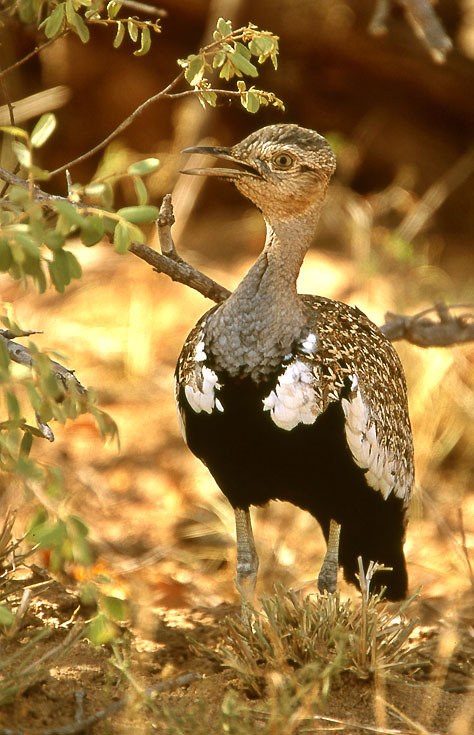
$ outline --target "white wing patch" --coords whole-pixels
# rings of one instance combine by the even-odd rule
[[[187,383],[184,387],[185,396],[190,406],[196,413],[204,412],[211,414],[214,408],[221,412],[224,410],[221,402],[216,394],[217,390],[221,387],[215,372],[203,364],[207,357],[204,347],[204,342],[201,340],[196,346],[194,357],[194,361],[196,365],[194,373],[194,380]]]
[[[264,410],[270,411],[272,419],[277,426],[286,430],[291,430],[300,423],[307,424],[313,424],[320,412],[316,406],[314,387],[316,383],[316,378],[310,366],[305,362],[296,360],[290,364],[279,378],[276,387],[263,401]]]
[[[355,395],[350,399],[340,399],[346,420],[345,431],[347,442],[356,464],[363,469],[367,470],[365,475],[368,485],[381,493],[386,500],[392,492],[398,497],[405,499],[406,493],[406,486],[401,482],[396,460],[391,453],[389,447],[382,445],[377,436],[376,422],[370,413],[369,408],[360,391],[357,375],[353,375],[351,388]]]

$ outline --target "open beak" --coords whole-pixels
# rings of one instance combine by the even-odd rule
[[[232,149],[218,146],[196,146],[183,149],[182,153],[197,153],[203,155],[208,155],[227,160],[235,164],[236,168],[213,167],[209,168],[202,168],[184,169],[181,173],[193,175],[197,175],[214,176],[229,179],[239,178],[243,176],[248,176],[259,177],[259,172],[251,166],[241,161],[232,154]]]

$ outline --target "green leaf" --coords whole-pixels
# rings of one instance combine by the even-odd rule
[[[153,172],[159,168],[160,162],[157,158],[148,158],[136,162],[130,165],[127,170],[128,174],[132,175],[141,176]]]
[[[10,419],[19,419],[21,415],[20,406],[17,398],[15,394],[11,391],[7,390],[5,394],[6,401],[7,405],[8,414]]]
[[[64,293],[65,286],[69,284],[71,279],[69,269],[69,262],[66,254],[64,250],[54,251],[54,259],[48,262],[48,266],[52,282],[59,293]]]
[[[115,48],[119,48],[124,38],[125,34],[125,27],[124,23],[120,22],[119,22],[117,26],[117,28],[115,36],[113,43],[113,47]]]
[[[241,99],[242,104],[249,113],[255,113],[259,110],[260,106],[260,100],[258,95],[255,91],[249,90]]]
[[[138,28],[137,26],[132,19],[129,18],[127,24],[128,33],[130,37],[130,39],[134,42],[136,42],[138,38]]]
[[[40,117],[39,121],[36,124],[31,134],[31,145],[36,148],[41,147],[48,139],[56,127],[56,116],[52,113],[46,113]]]
[[[81,239],[84,244],[89,247],[95,244],[101,240],[105,231],[105,226],[103,218],[99,215],[94,215],[85,219],[85,223],[81,229]]]
[[[130,231],[126,224],[120,222],[115,226],[113,241],[116,252],[120,254],[127,252],[131,241]]]
[[[139,205],[146,205],[148,200],[148,192],[146,186],[143,181],[139,176],[135,176],[133,179],[135,191],[137,196],[137,200]]]
[[[204,73],[205,63],[204,57],[199,55],[192,55],[188,58],[189,64],[185,72],[185,78],[188,83],[192,86],[194,86],[200,82],[202,78]]]
[[[110,618],[119,622],[127,620],[130,616],[129,608],[126,602],[118,597],[108,596],[103,595],[100,600],[100,609]]]
[[[86,628],[86,635],[93,644],[100,645],[108,643],[117,638],[118,632],[117,628],[107,617],[107,616],[101,613],[90,621]]]
[[[258,77],[258,71],[254,64],[247,59],[241,52],[236,50],[231,54],[229,56],[230,61],[234,66],[238,70],[244,74],[251,77]]]
[[[114,19],[118,14],[122,7],[122,3],[118,2],[115,0],[110,0],[110,1],[107,5],[107,10],[108,16],[110,19]]]
[[[234,73],[233,66],[229,60],[228,58],[225,63],[223,65],[219,73],[219,77],[222,78],[226,79],[228,81]]]
[[[98,181],[94,182],[94,181],[84,187],[84,191],[86,195],[91,196],[102,196],[107,186],[105,182]]]
[[[17,158],[18,162],[25,168],[30,168],[32,161],[31,157],[31,153],[29,149],[26,145],[19,141],[12,141],[12,149]]]
[[[0,606],[0,625],[5,626],[9,626],[15,621],[15,617],[11,611],[3,602]]]
[[[11,248],[8,242],[5,238],[0,238],[0,271],[8,271],[13,261]]]
[[[20,445],[19,454],[23,456],[28,457],[30,453],[33,442],[33,435],[28,430],[24,434]]]
[[[271,54],[274,50],[275,46],[275,41],[269,36],[262,35],[260,36],[256,36],[250,41],[249,45],[249,49],[252,54],[260,57],[264,56],[266,57]]]
[[[232,28],[231,21],[226,21],[221,17],[220,17],[217,22],[217,29],[221,34],[224,38],[232,33]]]
[[[212,62],[212,67],[214,68],[218,68],[222,66],[226,60],[227,56],[224,52],[219,52],[214,55]]]
[[[60,547],[63,543],[66,537],[66,528],[64,522],[60,520],[53,522],[47,520],[43,523],[35,526],[28,532],[28,537],[34,544],[38,544],[43,548],[48,548],[50,549]]]
[[[54,205],[57,211],[72,225],[82,227],[86,223],[86,218],[80,215],[74,206],[68,202],[64,201],[55,201]]]
[[[135,224],[143,224],[151,222],[157,219],[159,215],[159,210],[156,206],[146,205],[144,206],[136,206],[124,207],[118,210],[117,214],[129,222]]]
[[[144,26],[141,31],[141,44],[139,49],[132,53],[136,56],[143,56],[147,54],[150,49],[151,45],[151,37],[150,30],[148,26]]]
[[[26,139],[28,139],[28,134],[24,129],[14,126],[0,126],[0,131],[11,135],[16,136],[22,137]]]
[[[65,238],[64,235],[56,230],[51,229],[46,232],[44,237],[44,241],[47,246],[50,250],[60,250],[63,246],[65,242]]]
[[[59,3],[48,18],[44,30],[45,36],[49,39],[57,35],[63,24],[64,17],[65,11],[65,3]]]
[[[216,106],[217,98],[217,94],[214,92],[203,91],[205,90],[201,91],[200,95],[211,107],[215,107]]]
[[[75,29],[80,39],[83,43],[87,43],[90,38],[90,33],[88,28],[82,16],[76,13],[75,18]]]
[[[82,276],[82,270],[81,266],[79,262],[73,253],[69,251],[60,251],[66,255],[70,277],[71,278],[80,279]]]

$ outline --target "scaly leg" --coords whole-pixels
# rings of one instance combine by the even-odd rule
[[[337,587],[337,580],[339,564],[338,562],[339,542],[341,526],[331,518],[330,522],[328,543],[327,550],[318,578],[318,588],[321,593],[325,591],[332,593],[336,591]]]
[[[242,608],[242,616],[244,620],[249,620],[249,607],[253,602],[259,564],[252,529],[249,510],[234,508],[236,527],[237,549],[237,571],[235,583],[238,590],[241,596]]]

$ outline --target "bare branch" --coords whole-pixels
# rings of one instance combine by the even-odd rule
[[[474,340],[474,313],[455,314],[454,310],[460,308],[474,308],[474,305],[454,305],[448,308],[443,302],[412,316],[399,315],[388,312],[385,316],[386,320],[385,324],[380,327],[385,336],[392,341],[405,340],[420,347],[447,346]],[[428,319],[425,315],[435,311],[439,320]]]
[[[391,342],[404,339],[413,344],[424,347],[435,346],[441,347],[474,340],[474,317],[472,313],[455,314],[453,310],[460,308],[474,308],[474,305],[456,305],[448,308],[445,304],[438,304],[412,316],[407,316],[387,313],[385,323],[380,328]],[[157,224],[160,245],[163,252],[159,253],[146,245],[136,242],[131,243],[129,251],[152,266],[156,272],[165,274],[172,279],[196,290],[214,302],[219,303],[229,297],[230,291],[182,259],[177,252],[171,236],[171,227],[174,221],[171,199],[168,194],[163,201]],[[88,206],[62,197],[51,195],[34,186],[33,193],[34,197],[46,206],[53,201],[67,201],[77,207],[84,216],[88,214]],[[27,188],[29,183],[0,167],[0,178],[13,185]],[[431,320],[425,316],[435,310],[439,321]],[[70,371],[57,363],[53,363],[70,375]],[[21,351],[27,349],[13,343]],[[92,211],[97,214],[97,207]]]
[[[368,28],[369,32],[375,35],[381,35],[387,33],[387,20],[391,7],[396,3],[404,7],[407,20],[409,24],[428,50],[433,60],[438,63],[444,63],[448,52],[452,49],[452,41],[446,33],[438,16],[432,6],[430,0],[377,0],[376,6]]]

